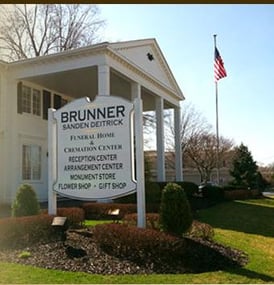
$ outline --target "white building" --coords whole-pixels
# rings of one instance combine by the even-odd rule
[[[163,110],[169,108],[174,109],[174,113],[176,133],[176,177],[178,181],[182,180],[182,168],[179,131],[180,127],[180,102],[184,97],[155,39],[145,39],[132,41],[112,43],[107,42],[51,55],[9,63],[0,62],[0,204],[13,202],[18,186],[24,183],[31,184],[37,192],[38,199],[46,202],[48,193],[48,159],[47,120],[48,108],[59,108],[68,102],[78,98],[88,96],[92,101],[96,96],[105,95],[119,96],[131,101],[138,96],[142,98],[144,111],[155,110],[157,118],[157,180],[165,181],[164,137],[163,118]]]

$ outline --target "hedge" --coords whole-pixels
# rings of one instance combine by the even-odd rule
[[[151,229],[159,230],[160,229],[159,220],[159,214],[155,213],[146,213],[146,228]],[[122,220],[123,224],[131,226],[137,226],[137,224],[138,218],[136,213],[131,213],[133,214],[126,214]]]
[[[236,190],[224,191],[224,198],[227,200],[243,200],[247,199],[254,198],[258,197],[260,195],[260,191],[256,189],[249,190],[245,189],[238,189],[240,190]]]
[[[18,248],[30,245],[30,244],[50,240],[54,235],[54,231],[51,225],[53,218],[52,216],[45,214],[40,214],[42,215],[19,217],[11,217],[0,219],[0,244],[1,248]]]
[[[220,245],[211,243],[210,241],[204,240],[202,243],[199,239],[183,238],[175,237],[159,231],[150,229],[144,229],[118,224],[102,224],[94,227],[93,231],[95,240],[102,250],[111,255],[131,260],[143,266],[149,267],[153,266],[153,271],[159,273],[165,272],[175,274],[179,272],[190,272],[194,273],[221,270],[228,267],[235,266],[243,266],[246,262],[244,257],[239,261],[233,259],[224,252],[224,247]],[[217,246],[221,250],[216,250]],[[229,250],[230,255],[233,250]]]
[[[174,181],[170,183],[175,183],[182,187],[186,194],[188,198],[193,196],[196,193],[198,193],[198,185],[192,182],[186,181],[182,181],[178,182]],[[158,184],[161,192],[162,192],[165,187],[170,182],[166,181],[168,182],[154,182]]]
[[[58,208],[57,211],[57,216],[67,217],[68,221],[69,227],[76,227],[81,226],[85,219],[85,213],[83,209],[82,208],[74,207],[71,207],[67,208]]]
[[[224,200],[224,190],[223,188],[218,186],[206,185],[203,189],[202,187],[202,192],[203,198],[205,198],[210,199],[208,200],[214,203],[219,202],[225,201]]]
[[[182,254],[184,240],[175,237],[159,231],[148,229],[144,229],[118,224],[101,224],[103,225],[98,225],[93,229],[94,237],[101,248],[108,253],[116,256],[130,259],[136,261],[136,262],[151,259],[158,263],[172,261],[179,258]]]
[[[34,243],[51,241],[59,239],[59,235],[51,225],[53,220],[54,216],[48,215],[45,211],[38,215],[19,217],[9,217],[0,219],[0,247],[5,248],[13,247],[19,248],[24,247],[30,245]],[[67,217],[68,221],[68,226],[71,227],[79,226],[84,220],[84,213],[83,209],[79,208],[61,208],[57,210],[57,216],[62,216]]]

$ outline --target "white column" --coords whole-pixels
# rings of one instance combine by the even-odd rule
[[[156,121],[157,151],[157,181],[165,181],[166,177],[165,176],[165,159],[164,138],[164,116],[163,112],[164,106],[164,101],[162,97],[157,97],[156,100]]]
[[[5,118],[4,122],[5,130],[5,142],[6,147],[4,156],[5,162],[5,172],[8,177],[6,177],[6,186],[9,188],[6,188],[6,197],[11,203],[15,200],[17,190],[22,181],[21,172],[21,167],[22,147],[19,140],[19,123],[17,120],[17,86],[16,81],[12,78],[7,78],[6,84],[6,91],[5,95],[9,94],[12,95],[5,99]]]
[[[135,139],[136,161],[136,169],[137,191],[137,226],[141,228],[146,228],[146,219],[145,198],[145,194],[144,171],[144,164],[143,133],[143,103],[141,97],[141,88],[140,84],[132,83],[132,98],[134,98],[135,122]]]
[[[56,123],[54,123],[53,112],[54,109],[49,109],[48,112],[48,214],[51,215],[56,215],[57,213],[57,196],[55,191],[53,191],[53,184],[56,178],[56,173],[57,169],[56,162],[56,150],[57,146],[56,137]]]
[[[8,152],[10,141],[7,136],[9,128],[8,123],[8,117],[10,113],[6,111],[9,107],[8,100],[9,96],[4,96],[4,94],[10,94],[7,90],[7,81],[3,74],[2,76],[1,74],[0,102],[1,100],[0,107],[0,128],[2,132],[0,136],[2,136],[1,157],[0,166],[1,180],[0,184],[1,190],[1,199],[2,203],[7,203],[12,202],[14,201],[8,201],[8,197],[7,194],[9,190],[10,192],[10,188],[8,185],[8,179],[11,175],[10,176],[9,165],[9,154]]]
[[[99,65],[98,68],[98,95],[110,95],[110,69],[109,65],[103,64],[105,65]]]
[[[182,157],[181,138],[181,111],[180,107],[175,107],[174,110],[174,120],[175,140],[175,167],[176,177],[176,181],[183,181]]]

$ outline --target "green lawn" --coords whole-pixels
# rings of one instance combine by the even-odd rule
[[[110,223],[113,221],[111,220],[86,220],[84,223],[84,225],[89,227],[94,226],[98,224]]]
[[[53,283],[57,284],[70,283],[98,283],[155,283],[201,283],[205,284],[220,283],[274,283],[274,199],[263,199],[257,200],[237,201],[225,203],[219,205],[199,212],[198,215],[199,220],[211,224],[215,230],[215,239],[219,242],[245,251],[249,257],[249,263],[243,268],[235,270],[210,272],[200,274],[164,275],[157,274],[149,275],[94,275],[82,273],[76,273],[44,269],[12,264],[0,263],[0,283],[41,283]]]

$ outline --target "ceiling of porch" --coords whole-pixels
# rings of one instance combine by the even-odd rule
[[[40,75],[24,78],[26,80],[35,84],[42,86],[46,89],[60,93],[68,96],[74,98],[89,97],[92,101],[98,93],[98,75],[97,66],[86,67],[77,69],[73,69],[60,72],[45,74],[47,75]],[[127,100],[131,100],[131,85],[130,80],[116,71],[111,69],[110,72],[110,94],[115,96],[119,96]],[[150,111],[155,110],[155,94],[144,88],[141,88],[141,94],[143,101],[143,111]],[[165,100],[165,104],[164,108],[172,108]]]

